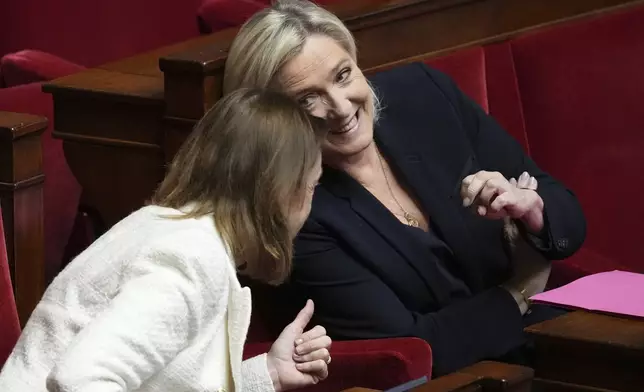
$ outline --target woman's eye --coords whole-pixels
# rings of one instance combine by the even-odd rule
[[[337,82],[346,82],[349,77],[351,73],[351,69],[349,68],[345,68],[339,73],[338,74],[336,78],[337,80]]]
[[[309,95],[310,96],[306,96],[299,99],[299,104],[304,108],[310,108],[313,104],[315,100],[315,99],[313,96]]]

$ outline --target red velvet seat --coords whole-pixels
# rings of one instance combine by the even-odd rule
[[[191,38],[198,35],[196,20],[196,11],[202,0],[174,0],[170,1],[140,0],[133,1],[127,0],[93,1],[63,0],[52,1],[32,0],[6,1],[0,14],[0,56],[25,49],[33,49],[47,52],[71,62],[88,67],[92,67]]]
[[[0,70],[0,88],[52,79],[75,72],[83,67],[92,67],[185,40],[198,35],[196,11],[202,0],[179,0],[158,2],[154,0],[114,0],[103,2],[87,2],[72,0],[60,0],[53,2],[45,2],[38,0],[8,1],[3,7],[0,19],[0,56],[4,70]]]
[[[432,362],[431,348],[427,342],[416,338],[387,339],[352,341],[334,341],[331,351],[333,360],[330,366],[330,376],[326,381],[304,390],[311,392],[338,391],[358,386],[380,390],[384,390],[411,380],[426,376],[431,378]],[[242,277],[242,284],[251,287],[253,306],[250,330],[248,334],[244,356],[248,357],[267,351],[270,347],[270,342],[274,341],[282,330],[292,319],[297,310],[287,309],[281,305],[281,297],[288,294],[276,290],[271,286],[255,283]]]
[[[636,201],[637,195],[644,193],[644,182],[639,180],[644,169],[644,118],[640,104],[644,84],[644,8],[640,6],[628,10],[538,30],[501,43],[461,50],[447,56],[428,59],[428,64],[451,75],[461,89],[497,119],[506,130],[516,138],[539,165],[573,190],[578,197],[586,214],[588,226],[587,240],[581,250],[571,258],[554,264],[550,285],[559,285],[589,274],[616,269],[644,272],[644,264],[638,242],[644,230],[644,206]]]
[[[20,334],[20,326],[14,298],[7,255],[2,217],[0,210],[0,369],[1,369],[11,352]]]
[[[637,201],[639,195],[644,193],[644,184],[641,180],[644,172],[644,117],[641,104],[644,88],[644,6],[639,6],[628,10],[583,21],[564,25],[520,37],[509,43],[515,70],[517,89],[520,93],[527,137],[530,142],[531,154],[540,165],[573,189],[579,198],[587,218],[588,230],[586,242],[582,251],[566,262],[585,274],[621,268],[644,273],[644,263],[639,243],[644,233],[644,205]]]
[[[0,59],[0,87],[11,87],[29,83],[47,81],[79,72],[86,68],[48,53],[35,50],[23,50],[18,52],[8,54]]]

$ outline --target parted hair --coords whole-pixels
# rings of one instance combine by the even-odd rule
[[[289,233],[288,216],[289,204],[302,200],[306,187],[307,177],[317,162],[321,137],[324,131],[295,101],[278,92],[258,89],[238,89],[220,99],[196,125],[175,156],[164,179],[152,199],[153,204],[185,211],[184,218],[198,217],[212,214],[215,225],[240,273],[270,284],[279,284],[287,278],[291,268],[293,233]]]
[[[277,77],[281,67],[301,52],[307,38],[316,35],[326,36],[332,39],[350,55],[353,60],[357,62],[356,44],[352,34],[337,16],[325,9],[309,1],[303,0],[277,0],[271,6],[256,13],[243,24],[232,43],[226,60],[223,87],[224,93],[243,87],[276,87]],[[380,103],[377,95],[371,87],[374,100],[374,119],[378,118]]]

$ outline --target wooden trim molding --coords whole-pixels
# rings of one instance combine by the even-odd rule
[[[0,201],[2,209],[9,265],[19,317],[23,326],[46,289],[45,265],[44,267],[43,190],[44,176],[43,172],[41,135],[48,126],[48,120],[43,117],[10,112],[0,112]]]

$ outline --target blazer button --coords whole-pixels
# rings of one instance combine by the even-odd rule
[[[568,247],[569,243],[568,239],[566,238],[560,238],[562,239],[558,239],[556,242],[559,248],[560,248],[564,249]]]

